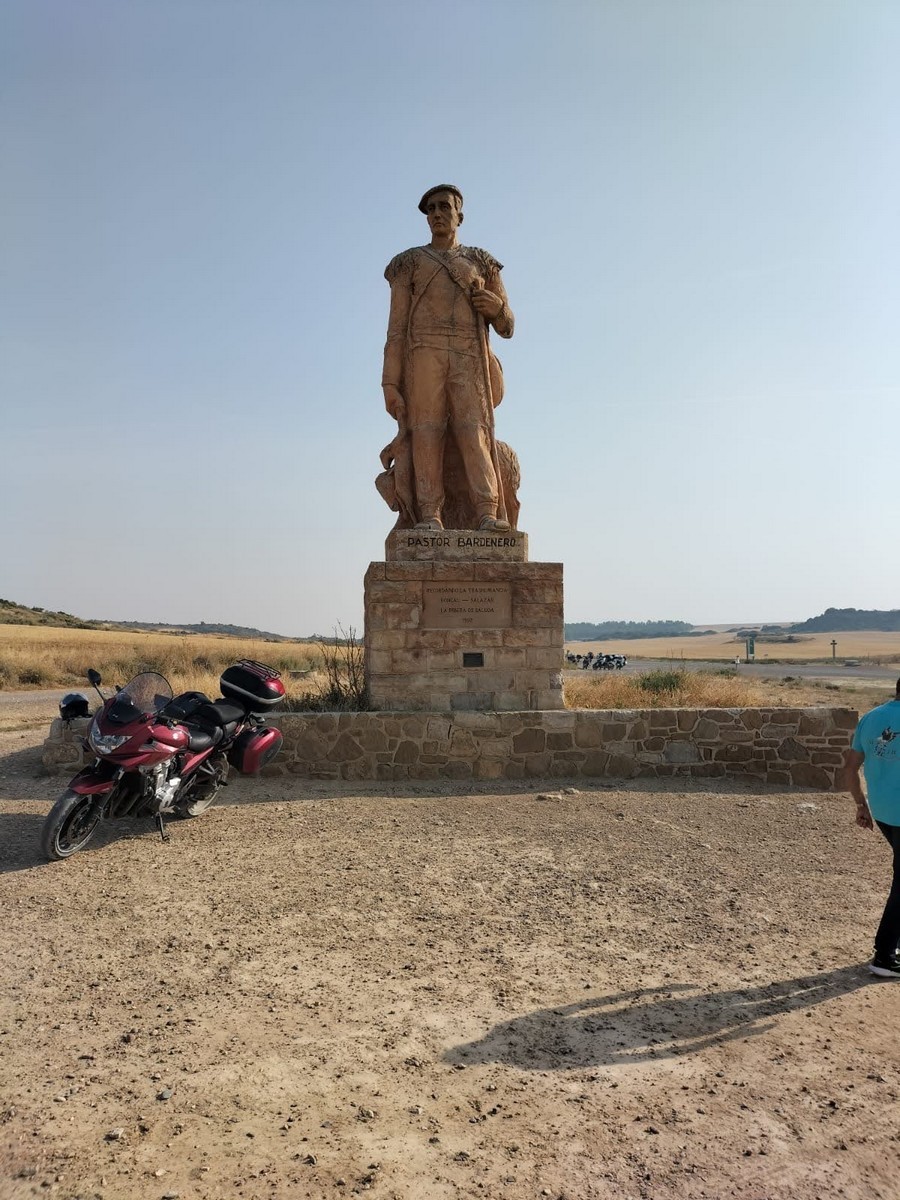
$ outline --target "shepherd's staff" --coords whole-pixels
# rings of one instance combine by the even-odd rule
[[[497,517],[505,521],[508,520],[495,434],[494,411],[496,406],[494,402],[490,368],[489,326],[487,321],[473,306],[478,327],[483,371],[485,381],[486,409],[483,413],[484,421],[489,434],[491,460],[495,473],[498,497]],[[472,290],[483,290],[483,281],[478,281],[472,285]]]

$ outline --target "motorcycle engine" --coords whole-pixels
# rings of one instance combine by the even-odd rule
[[[170,810],[173,806],[176,794],[182,782],[181,777],[177,773],[178,766],[173,760],[155,768],[151,776],[152,798],[155,812],[160,813]]]

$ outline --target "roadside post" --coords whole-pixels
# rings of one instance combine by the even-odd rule
[[[832,639],[831,643],[832,651],[832,658],[834,662],[836,659],[836,640]]]

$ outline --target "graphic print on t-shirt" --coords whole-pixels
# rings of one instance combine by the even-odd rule
[[[890,727],[886,727],[878,738],[874,741],[874,751],[876,755],[882,758],[887,758],[894,759],[898,757],[898,750],[900,750],[900,730],[895,731]]]

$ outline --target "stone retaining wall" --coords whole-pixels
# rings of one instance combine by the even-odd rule
[[[605,777],[688,777],[748,779],[771,784],[837,790],[842,759],[858,718],[854,710],[839,708],[748,708],[736,709],[592,710],[440,713],[402,712],[283,714],[271,720],[284,731],[285,749],[264,774],[290,774],[310,778],[354,780],[495,779]],[[79,740],[90,722],[55,720],[43,751],[47,768],[75,770],[82,763]]]
[[[77,718],[66,722],[57,716],[51,723],[49,734],[43,745],[42,752],[42,762],[45,769],[51,773],[67,771],[72,775],[83,766],[94,761],[95,755],[90,751],[85,751],[83,741],[87,736],[91,723],[91,718]]]

